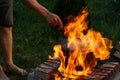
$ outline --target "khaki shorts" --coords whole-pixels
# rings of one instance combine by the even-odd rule
[[[1,26],[4,27],[2,26],[8,27],[13,25],[13,1],[11,0],[0,0],[0,28]]]

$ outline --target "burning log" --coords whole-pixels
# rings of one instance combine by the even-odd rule
[[[87,20],[88,12],[87,6],[82,12],[82,13],[75,18],[73,22],[70,23],[64,27],[64,33],[68,38],[65,42],[65,44],[63,45],[59,44],[54,46],[54,56],[49,56],[50,59],[45,62],[37,67],[35,71],[35,75],[37,80],[40,79],[48,80],[52,78],[55,74],[54,80],[112,80],[114,76],[114,74],[118,72],[120,67],[120,64],[116,62],[107,62],[97,69],[95,69],[98,59],[103,60],[104,60],[108,59],[110,55],[110,51],[113,47],[112,45],[112,41],[107,38],[104,38],[101,34],[101,33],[96,31],[92,29],[88,29],[88,24]],[[86,31],[87,29],[87,33]],[[57,60],[58,59],[60,60]]]
[[[94,70],[93,73],[88,76],[88,77],[82,76],[79,78],[74,80],[113,80],[114,77],[116,73],[118,73],[120,68],[120,64],[117,62],[108,62],[102,65],[102,66],[97,69]],[[70,78],[68,79],[65,80],[70,80],[72,80]],[[61,80],[64,80],[64,79],[62,79],[62,76],[61,79]],[[60,73],[59,74],[60,76]]]
[[[68,78],[64,76],[57,70],[60,64],[60,61],[55,59],[50,59],[41,64],[37,67],[34,73],[35,76],[35,80],[41,80],[39,79],[48,80],[55,80],[54,77],[56,74],[60,79],[61,80],[113,80],[113,79],[117,72],[118,73],[120,69],[120,64],[117,62],[108,62],[97,68],[94,68],[96,69],[92,72],[93,73],[87,76],[88,77],[84,76],[78,76],[80,77],[76,79],[70,78]]]
[[[94,72],[90,75],[84,80],[113,80],[114,77],[117,72],[119,72],[120,66],[120,64],[117,62],[108,62],[104,64],[99,68],[95,70],[94,71]]]
[[[98,59],[103,60],[104,60],[108,59],[110,55],[110,51],[113,47],[112,45],[112,41],[107,38],[104,38],[101,34],[101,33],[96,31],[92,29],[89,29],[87,20],[88,12],[88,7],[84,8],[82,12],[78,16],[74,18],[73,22],[68,23],[64,28],[64,34],[67,38],[67,39],[63,45],[59,44],[54,46],[54,56],[50,57],[53,58],[59,58],[61,63],[59,68],[58,69],[61,74],[66,78],[68,78],[77,79],[81,77],[79,76],[87,76],[92,73],[97,64]],[[55,80],[61,80],[61,78],[57,77],[55,77]],[[102,80],[103,77],[103,75],[94,75],[94,77],[96,76],[100,76],[102,77],[101,80]],[[92,76],[91,78],[93,79]]]
[[[35,70],[34,75],[36,79],[37,80],[41,79],[45,80],[49,80],[53,75],[53,74],[57,72],[57,68],[59,67],[60,63],[60,61],[56,59],[50,59],[46,61],[38,66]]]
[[[120,68],[120,64],[117,62],[108,62],[104,64],[100,67],[94,70],[92,74],[91,73],[88,77],[82,76],[81,76],[77,79],[73,79],[74,80],[113,80],[113,79],[116,74],[117,73],[118,73]],[[66,78],[59,73],[58,72],[58,77],[59,75],[60,80],[65,80],[63,79],[68,80],[73,80],[71,79],[73,78]]]

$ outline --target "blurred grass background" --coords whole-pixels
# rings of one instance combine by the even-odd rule
[[[52,54],[53,52],[53,50],[52,49],[56,42],[56,40],[54,36],[52,34],[53,30],[52,32],[51,26],[49,26],[45,19],[34,12],[27,8],[21,3],[17,0],[14,0],[14,18],[13,37],[13,55],[14,63],[21,67],[25,69],[29,72],[31,71],[31,68],[34,68],[47,59],[48,59],[48,55]],[[89,26],[93,28],[95,30],[101,32],[103,36],[108,38],[112,40],[113,42],[114,47],[116,43],[116,42],[120,40],[120,16],[118,16],[116,11],[117,9],[117,7],[113,0],[85,0],[88,6],[89,10]],[[38,0],[42,5],[49,9],[49,10],[54,12],[54,7],[57,1],[58,0]],[[22,77],[14,73],[10,73],[12,74],[8,74],[8,75],[11,79],[12,80],[27,80],[27,76]],[[113,54],[111,54],[110,61],[119,61],[111,55]],[[0,57],[0,61],[3,65],[2,57]],[[113,51],[110,53],[113,53],[114,52],[114,48]],[[1,54],[1,49],[0,52]]]

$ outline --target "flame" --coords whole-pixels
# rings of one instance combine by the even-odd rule
[[[67,78],[71,78],[76,79],[81,77],[82,76],[87,76],[92,73],[92,72],[97,64],[98,59],[103,60],[108,59],[110,55],[110,51],[113,47],[112,45],[112,41],[107,38],[104,38],[101,34],[100,32],[95,31],[92,29],[88,29],[88,23],[87,19],[88,13],[88,9],[86,8],[84,8],[82,12],[75,18],[74,17],[74,21],[69,23],[64,28],[64,33],[68,38],[67,48],[69,49],[69,50],[66,57],[66,53],[62,50],[62,45],[55,45],[54,48],[54,56],[50,58],[59,58],[61,63],[59,68],[58,69],[60,73],[64,78],[61,79],[58,75],[56,75],[55,80],[70,80]]]

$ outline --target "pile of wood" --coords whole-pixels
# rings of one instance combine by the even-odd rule
[[[120,64],[117,62],[108,62],[99,67],[94,70],[92,74],[91,74],[87,77],[83,77],[75,80],[113,80],[113,79],[118,72],[119,72],[120,68]],[[58,60],[48,60],[38,66],[35,70],[34,75],[35,79],[33,80],[42,80],[40,79],[45,80],[54,80],[54,74],[57,73],[58,73],[57,68],[59,67],[60,63]],[[69,80],[71,80],[70,78]]]
[[[118,58],[120,59],[120,40],[116,45],[116,50],[114,54],[113,55]]]

